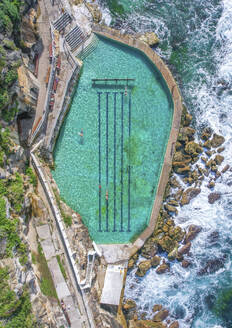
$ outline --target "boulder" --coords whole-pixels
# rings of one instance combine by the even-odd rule
[[[181,264],[183,268],[187,268],[191,263],[191,262],[186,260],[182,260]]]
[[[173,213],[177,214],[178,212],[178,211],[176,207],[171,205],[165,204],[164,207],[169,213]]]
[[[183,141],[187,141],[193,138],[193,137],[195,133],[195,129],[188,127],[184,127],[182,128],[181,128],[179,133],[178,140]]]
[[[210,190],[211,189],[215,187],[215,180],[214,182],[213,180],[209,182],[207,186]]]
[[[156,313],[152,320],[156,322],[160,322],[164,320],[168,317],[169,313],[169,311],[165,309],[160,310],[157,314]]]
[[[183,123],[184,126],[189,126],[192,120],[192,115],[188,113],[186,113],[184,122]]]
[[[151,260],[151,263],[152,267],[155,267],[159,265],[161,260],[162,259],[158,256],[154,256]]]
[[[185,149],[186,153],[192,156],[193,157],[197,156],[201,153],[203,152],[203,148],[197,143],[193,141],[191,141],[186,144]]]
[[[102,14],[100,9],[99,8],[97,4],[94,4],[88,3],[87,2],[85,3],[89,10],[93,18],[94,22],[98,23],[100,22],[102,18]]]
[[[151,260],[146,260],[141,262],[140,262],[138,266],[138,270],[136,271],[136,275],[142,277],[146,274],[146,273],[151,267]]]
[[[176,173],[181,175],[185,175],[188,174],[191,170],[190,166],[186,165],[182,167],[174,167],[175,174]]]
[[[153,238],[149,238],[145,243],[141,250],[141,255],[146,258],[149,259],[156,255],[158,249],[157,248],[156,243],[155,245],[155,240]]]
[[[222,170],[221,173],[225,173],[230,167],[231,166],[227,164]]]
[[[175,149],[176,151],[180,150],[183,146],[182,145],[178,140],[175,145]]]
[[[214,159],[214,160],[218,166],[219,165],[224,161],[224,156],[217,154]]]
[[[133,267],[135,263],[134,259],[130,258],[132,259],[129,259],[128,264],[128,269],[134,268]]]
[[[203,144],[203,148],[204,147],[208,149],[212,148],[211,147],[211,142],[212,141],[208,140],[204,142],[206,143]]]
[[[217,149],[217,152],[220,153],[224,151],[225,149],[225,147],[221,147]]]
[[[159,274],[166,273],[164,272],[170,271],[170,265],[168,264],[163,260],[162,264],[156,269],[156,273]]]
[[[186,244],[193,240],[196,236],[202,229],[200,226],[192,225],[191,224],[188,228],[188,231],[184,239],[184,243]]]
[[[182,154],[184,153],[180,151],[176,151],[173,157],[173,162],[189,162],[190,159],[191,161],[191,156],[189,155]]]
[[[175,260],[178,255],[178,249],[176,246],[168,255],[168,259],[171,260]]]
[[[169,327],[170,328],[179,328],[179,324],[178,321],[176,321],[172,323],[171,324]]]
[[[149,320],[129,320],[129,328],[165,328],[167,327],[164,323],[160,322],[156,322]]]
[[[169,253],[175,248],[177,243],[176,242],[176,241],[169,237],[170,236],[165,235],[164,236],[157,240],[158,245],[164,250],[162,251],[165,251]]]
[[[123,305],[123,309],[127,311],[132,309],[136,308],[136,304],[134,300],[130,299],[129,299],[125,300],[125,301]]]
[[[160,304],[155,304],[152,309],[153,312],[156,312],[161,310],[162,309],[162,305]]]
[[[202,269],[200,269],[198,273],[199,275],[210,274],[217,272],[220,269],[224,267],[225,259],[226,258],[217,258],[213,259],[207,260]]]
[[[203,130],[201,135],[201,139],[206,141],[207,140],[211,137],[212,133],[212,129],[208,127]]]
[[[153,32],[147,32],[143,34],[138,37],[138,39],[146,43],[150,46],[153,46],[159,43],[160,42],[158,36]]]
[[[220,146],[225,142],[225,138],[222,136],[218,135],[215,133],[214,132],[213,137],[211,141],[211,144],[213,148],[216,148]]]
[[[189,188],[185,190],[182,195],[181,204],[182,206],[186,204],[189,204],[191,200],[197,196],[201,191],[201,189],[199,188]]]
[[[189,251],[191,247],[191,242],[188,242],[188,243],[184,245],[178,249],[178,253],[179,255],[183,255],[189,253]]]
[[[174,177],[170,179],[170,186],[174,188],[179,188],[180,187],[180,183],[177,181],[176,177]]]
[[[208,201],[211,205],[212,204],[216,201],[221,198],[221,194],[216,192],[212,192],[214,193],[210,193],[208,196]]]

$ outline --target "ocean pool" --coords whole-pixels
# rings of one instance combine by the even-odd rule
[[[142,53],[126,46],[104,38],[100,38],[96,50],[85,59],[82,72],[70,110],[61,128],[54,150],[55,169],[52,173],[60,191],[61,196],[70,207],[81,215],[84,224],[88,227],[91,238],[98,244],[127,243],[135,239],[148,225],[161,171],[172,122],[173,110],[173,102],[167,87],[159,71]],[[122,78],[135,79],[132,81],[107,81],[91,82],[96,78],[105,78],[109,79]],[[83,130],[83,136],[80,135]]]

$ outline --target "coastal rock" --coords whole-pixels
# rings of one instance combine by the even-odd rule
[[[191,262],[186,260],[182,260],[181,264],[183,268],[187,268],[191,263]]]
[[[208,201],[211,205],[212,204],[216,201],[221,198],[221,194],[216,192],[212,192],[214,193],[210,193],[208,196]]]
[[[156,273],[159,274],[165,273],[166,272],[170,270],[170,265],[168,264],[163,260],[162,264],[156,269]]]
[[[221,147],[217,149],[217,152],[220,153],[224,151],[225,149],[225,147]]]
[[[171,260],[177,259],[176,258],[178,255],[178,249],[176,246],[168,255],[168,259]]]
[[[182,148],[182,145],[178,140],[175,145],[175,150],[178,151]]]
[[[167,327],[164,323],[160,322],[156,322],[149,320],[130,320],[129,323],[129,328],[165,328]]]
[[[173,213],[177,214],[178,212],[178,211],[175,206],[169,205],[170,204],[165,204],[164,207],[169,213]]]
[[[201,275],[207,274],[211,274],[216,272],[220,269],[224,267],[225,259],[226,258],[217,258],[213,259],[207,260],[203,268],[199,270],[198,274]]]
[[[162,310],[160,310],[157,314],[156,313],[152,320],[156,322],[160,322],[164,320],[168,317],[169,313],[169,311],[165,309]]]
[[[184,122],[183,123],[184,126],[189,126],[192,120],[192,115],[188,113],[186,113]]]
[[[193,240],[196,236],[202,229],[200,226],[192,225],[191,224],[188,228],[188,231],[184,239],[184,243],[186,244]]]
[[[193,157],[197,156],[201,153],[203,152],[203,148],[197,143],[193,141],[191,141],[186,144],[185,149],[186,153],[192,156]]]
[[[155,267],[159,265],[161,260],[162,259],[158,256],[154,256],[151,260],[151,263],[152,267]]]
[[[153,238],[149,238],[145,243],[141,250],[141,255],[146,258],[149,259],[156,255],[158,249],[157,248],[156,243],[155,245],[155,240]]]
[[[182,154],[184,153],[180,151],[176,151],[173,157],[173,162],[186,162],[184,163],[191,161],[191,156],[189,155]]]
[[[177,244],[175,240],[174,239],[169,237],[169,236],[166,235],[161,238],[157,240],[158,245],[164,250],[162,251],[165,251],[169,253],[175,248]]]
[[[215,182],[214,181],[210,181],[207,186],[207,187],[211,189],[215,187]]]
[[[191,247],[191,242],[188,242],[188,243],[184,245],[178,249],[178,253],[179,255],[183,255],[189,253],[189,251]]]
[[[182,206],[190,203],[190,201],[198,195],[201,191],[201,189],[199,188],[189,188],[185,190],[182,195],[181,204]]]
[[[214,160],[218,166],[219,165],[224,161],[224,156],[218,154],[218,155],[215,156]]]
[[[227,164],[222,170],[221,173],[225,173],[230,167],[231,166]]]
[[[175,174],[176,173],[181,175],[185,175],[188,174],[191,170],[190,166],[186,165],[183,165],[183,167],[176,167],[178,166],[174,167]]]
[[[88,3],[87,2],[85,3],[89,10],[93,18],[94,22],[98,23],[100,22],[102,18],[102,14],[100,9],[99,8],[97,4],[94,4]]]
[[[152,311],[155,312],[160,311],[162,309],[162,305],[160,304],[155,304],[153,307]]]
[[[136,271],[136,275],[142,277],[146,274],[146,273],[151,267],[151,262],[150,260],[147,260],[140,262],[138,266],[138,270]]]
[[[206,143],[203,144],[203,148],[204,147],[208,149],[212,148],[211,147],[211,142],[212,141],[208,140],[204,142]]]
[[[176,321],[172,323],[171,324],[169,327],[170,328],[179,328],[179,324],[178,321]]]
[[[208,127],[203,130],[201,135],[201,139],[206,141],[207,140],[211,137],[212,133],[212,129]]]
[[[216,148],[220,146],[225,142],[225,138],[222,136],[218,135],[215,133],[214,132],[213,137],[211,141],[211,144],[213,148]]]
[[[160,42],[158,36],[153,32],[148,32],[144,33],[145,34],[139,36],[138,39],[146,43],[150,46],[153,46],[159,43]]]
[[[136,308],[136,304],[135,301],[132,300],[132,299],[128,299],[124,302],[123,307],[123,309],[127,311],[128,310]]]

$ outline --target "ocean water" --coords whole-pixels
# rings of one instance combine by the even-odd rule
[[[222,154],[225,158],[221,168],[226,164],[232,164],[231,156],[232,150],[232,122],[231,118],[232,102],[232,0],[169,0],[119,1],[101,0],[100,4],[105,10],[105,20],[113,25],[124,29],[128,32],[143,32],[152,30],[157,33],[161,41],[160,46],[156,50],[168,63],[178,82],[185,102],[189,110],[194,115],[193,126],[198,130],[198,136],[203,127],[208,126],[212,127],[215,132],[225,136],[225,150]],[[208,179],[204,181],[201,187],[201,192],[190,204],[178,209],[179,213],[173,220],[183,228],[187,228],[190,224],[200,225],[203,229],[192,243],[189,259],[193,265],[187,269],[182,268],[178,262],[172,262],[170,273],[157,275],[154,269],[150,269],[144,278],[135,277],[135,269],[128,273],[125,291],[125,297],[135,299],[140,312],[145,312],[148,319],[152,312],[152,308],[154,304],[160,303],[170,310],[171,316],[179,321],[181,328],[207,328],[232,327],[232,251],[232,172],[229,170],[217,180],[214,191],[221,193],[221,198],[211,206],[208,202],[208,195],[211,191],[206,187]],[[211,260],[221,264],[212,273],[200,275],[200,270]],[[116,4],[120,4],[117,15],[114,11]]]
[[[141,53],[121,44],[101,38],[95,51],[84,60],[83,69],[70,110],[63,124],[55,147],[54,156],[56,167],[53,173],[62,197],[68,205],[80,214],[84,223],[88,227],[91,238],[97,243],[126,243],[133,239],[145,229],[149,221],[171,127],[173,112],[173,103],[168,89],[161,75],[154,65]],[[121,81],[116,82],[112,81],[91,83],[93,78],[128,78],[135,79],[129,82]],[[78,134],[83,130],[83,138]],[[127,95],[124,94],[127,87]]]

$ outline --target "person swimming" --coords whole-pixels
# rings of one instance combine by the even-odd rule
[[[79,142],[82,146],[84,142],[84,140],[83,136],[84,138],[83,130],[82,128],[80,132],[78,132],[78,134],[80,137],[80,138]]]
[[[106,196],[105,197],[108,202],[108,189],[106,192]]]
[[[82,128],[80,132],[78,132],[79,136],[83,137],[83,130]]]
[[[127,96],[127,87],[126,85],[124,95]]]

